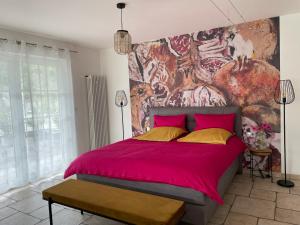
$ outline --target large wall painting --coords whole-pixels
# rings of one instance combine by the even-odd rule
[[[182,107],[193,106],[217,106],[236,105],[241,106],[243,115],[243,127],[244,131],[255,133],[258,127],[265,123],[269,124],[272,129],[266,132],[268,142],[273,151],[273,167],[274,171],[280,171],[280,116],[280,109],[273,99],[276,83],[280,79],[279,32],[279,17],[267,19],[250,22],[227,27],[219,28],[166,38],[155,41],[147,42],[133,45],[133,50],[129,55],[130,88],[132,116],[132,130],[134,136],[145,132],[150,123],[149,116],[149,108],[153,106],[178,106]],[[264,159],[257,159],[259,166],[265,166]]]

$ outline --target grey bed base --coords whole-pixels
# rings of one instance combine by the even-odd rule
[[[201,193],[192,189],[159,183],[145,182],[141,182],[117,179],[91,175],[83,174],[77,174],[78,179],[99,183],[132,190],[168,197],[184,201],[185,203],[185,214],[181,221],[185,224],[202,225],[206,225],[211,217],[214,213],[217,207],[217,203]],[[223,114],[234,113],[236,114],[235,123],[235,132],[238,136],[242,136],[240,108],[233,106],[228,107],[192,107],[184,108],[170,107],[152,108],[150,112],[151,120],[151,126],[153,126],[153,115],[166,115],[187,114],[187,128],[189,131],[193,130],[195,123],[193,119],[193,114],[197,113],[208,114]],[[218,186],[218,192],[222,197],[229,186],[236,173],[242,173],[242,153],[224,173],[222,177],[220,178]]]

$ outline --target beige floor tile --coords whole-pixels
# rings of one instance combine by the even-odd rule
[[[224,225],[256,225],[257,223],[257,218],[255,217],[242,214],[230,212],[226,220]]]
[[[275,178],[273,183],[271,183],[270,179],[256,179],[253,186],[254,189],[258,189],[262,190],[273,191],[283,193],[289,193],[289,189],[281,186],[277,185],[276,180]]]
[[[278,172],[273,172],[273,178],[281,178],[282,176],[282,174]]]
[[[289,225],[291,224],[276,221],[274,220],[263,219],[259,219],[258,224],[259,225]]]
[[[230,194],[228,193],[224,195],[224,204],[231,205],[233,204],[235,197],[235,195],[234,194]]]
[[[14,200],[18,201],[34,196],[38,194],[30,188],[27,188],[19,191],[18,190],[13,192],[9,192],[5,194],[4,195],[4,196]]]
[[[250,198],[261,199],[265,200],[274,201],[276,200],[276,192],[264,190],[256,189],[252,189],[251,191]]]
[[[244,183],[251,184],[252,182],[252,180],[250,176],[249,177],[249,173],[240,175],[239,174],[235,176],[233,182]]]
[[[49,212],[48,205],[46,205],[36,210],[29,214],[31,215],[42,220],[48,218],[49,216]],[[52,213],[53,215],[64,209],[63,207],[55,204],[53,204],[52,207]]]
[[[238,196],[234,202],[233,206],[232,207],[231,212],[234,212],[253,216],[263,218],[270,219],[274,219],[275,207],[275,202],[264,200],[257,199],[253,199],[245,197]]]
[[[285,222],[295,224],[300,224],[300,212],[292,210],[276,208],[275,219],[276,220],[281,222]]]
[[[228,190],[227,189],[227,193],[239,195],[244,196],[249,196],[250,192],[251,192],[252,184],[246,183],[233,182],[230,186]]]
[[[293,194],[300,195],[300,180],[290,179],[293,183],[294,181],[295,186],[291,188],[290,189],[290,193]]]
[[[295,181],[300,181],[300,175],[298,174],[287,174],[288,179]],[[283,177],[284,177],[283,173],[282,176]]]
[[[209,222],[215,224],[219,225],[224,223],[227,216],[229,212],[230,208],[230,207],[231,206],[223,204],[225,205],[218,206],[218,207],[214,215],[210,220]]]
[[[63,225],[76,225],[81,223],[90,218],[90,216],[85,214],[83,215],[80,214],[80,212],[78,212],[66,209],[63,209],[63,210],[59,212],[53,216],[53,220],[54,224]],[[46,219],[36,225],[49,225],[49,219]]]
[[[283,193],[278,193],[277,196],[277,207],[280,208],[289,209],[293,210],[300,211],[300,196],[296,195],[289,194]]]
[[[300,195],[300,186],[296,186],[290,189],[291,193],[291,194]]]
[[[291,180],[295,185],[295,187],[300,187],[300,180],[298,179],[288,179]]]
[[[15,210],[8,207],[4,207],[6,208],[1,208],[0,211],[0,220],[1,220],[14,214],[18,212],[18,211]]]
[[[33,225],[39,222],[39,220],[33,217],[19,212],[20,213],[17,213],[0,221],[0,225]]]
[[[28,198],[25,199],[21,201],[11,204],[10,207],[15,209],[24,213],[30,213],[48,204],[47,203],[45,200],[44,201],[40,195],[35,195],[35,196]]]
[[[16,202],[16,201],[3,196],[0,196],[0,208],[6,207],[7,206],[11,204]]]

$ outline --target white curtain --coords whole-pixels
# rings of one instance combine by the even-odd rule
[[[76,156],[76,147],[72,79],[69,52],[40,46],[31,46],[25,43],[19,42],[0,41],[0,46],[0,192],[8,191],[8,189],[24,185],[44,177],[53,175],[63,171],[68,163]]]

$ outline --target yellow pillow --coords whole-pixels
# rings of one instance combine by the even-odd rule
[[[192,132],[186,136],[177,140],[179,142],[186,142],[199,143],[218,144],[226,144],[227,140],[232,136],[232,133],[224,129],[218,128],[210,128],[206,129],[199,130]]]
[[[184,129],[175,127],[155,127],[157,128],[153,128],[148,132],[142,135],[133,138],[138,140],[155,141],[170,141],[180,136],[186,132]]]

